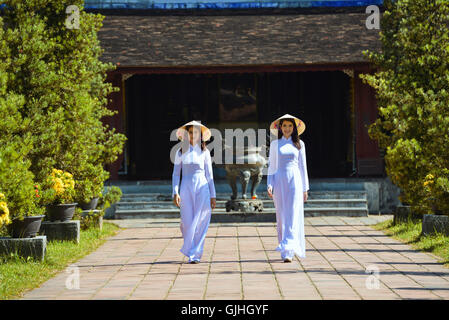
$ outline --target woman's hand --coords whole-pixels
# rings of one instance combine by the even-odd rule
[[[267,192],[270,198],[274,197],[273,196],[272,192],[272,188],[270,186],[267,190]]]
[[[179,208],[180,207],[180,203],[181,199],[179,195],[177,194],[176,193],[173,199],[174,204]]]
[[[307,202],[308,197],[308,193],[306,190],[303,194],[304,198],[304,202]]]
[[[210,201],[211,207],[213,210],[216,206],[216,198],[211,198]]]

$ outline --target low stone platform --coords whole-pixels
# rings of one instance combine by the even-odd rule
[[[437,215],[425,214],[427,215],[423,215],[422,228],[422,234],[425,235],[431,235],[437,233],[441,233],[449,236],[449,217],[444,215]]]
[[[240,222],[276,222],[276,212],[264,213],[242,212],[228,212],[230,213],[212,214],[211,217],[211,222],[214,223]]]
[[[226,212],[234,211],[248,213],[253,213],[262,212],[264,207],[263,205],[263,201],[258,199],[230,199],[232,200],[228,200],[225,204]]]
[[[56,222],[52,222],[46,221],[42,222],[39,234],[46,235],[49,241],[55,240],[72,241],[79,243],[80,239],[80,220],[70,220],[72,221]]]
[[[95,227],[99,229],[101,231],[103,227],[103,217],[98,214],[102,211],[100,210],[92,209],[90,210],[83,210],[81,213],[82,219],[85,219],[85,221],[81,221],[81,228],[85,229],[86,228],[91,227]],[[90,219],[92,219],[90,221],[86,221]]]
[[[0,237],[0,255],[8,255],[16,253],[20,256],[26,258],[31,257],[42,262],[44,259],[46,253],[47,237],[42,235],[31,238],[18,238]]]

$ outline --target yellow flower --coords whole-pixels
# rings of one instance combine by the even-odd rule
[[[9,215],[9,210],[7,206],[6,202],[2,201],[1,203],[0,201],[0,215]]]
[[[59,195],[63,193],[65,189],[63,181],[59,178],[55,178],[54,181],[53,188],[56,192]]]
[[[5,200],[6,198],[4,194],[2,193],[0,193],[0,200]]]
[[[6,225],[10,223],[11,222],[9,218],[9,215],[7,214],[3,215],[1,215],[0,218],[0,226]]]
[[[53,178],[57,177],[61,177],[63,175],[63,171],[61,170],[59,170],[55,168],[54,167],[51,173],[51,175]]]
[[[75,182],[73,178],[73,175],[69,172],[65,172],[65,171],[54,168],[53,168],[51,173],[49,177],[48,176],[49,181],[52,186],[53,187],[51,188],[55,190],[58,197],[63,197],[67,191],[68,188],[75,188]]]
[[[59,169],[53,168],[51,174],[48,178],[53,190],[56,192],[56,197],[65,200],[70,194],[71,189],[74,189],[75,182],[72,174]]]
[[[0,226],[5,225],[10,223],[9,214],[9,210],[7,206],[6,202],[2,201],[1,203],[0,201]]]

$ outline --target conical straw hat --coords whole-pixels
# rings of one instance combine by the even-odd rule
[[[184,131],[186,131],[185,127],[190,125],[195,126],[199,126],[201,129],[203,141],[208,141],[211,137],[211,131],[205,126],[200,123],[200,122],[194,120],[192,121],[191,121],[178,128],[178,129],[176,134],[179,140],[182,140],[184,136]]]
[[[278,131],[279,125],[280,120],[285,119],[294,119],[295,122],[297,127],[298,135],[301,135],[305,130],[305,125],[303,121],[298,118],[288,114],[285,114],[277,119],[271,123],[270,128],[271,133],[272,133],[277,136],[278,135]]]

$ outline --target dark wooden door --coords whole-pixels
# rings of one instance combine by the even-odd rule
[[[259,122],[264,123],[267,128],[270,122],[286,113],[299,117],[305,122],[306,130],[301,137],[306,145],[309,178],[330,177],[348,177],[352,172],[353,159],[352,154],[353,143],[352,139],[351,116],[350,77],[340,71],[315,72],[268,73],[259,74],[257,83],[258,93],[258,106]]]
[[[169,141],[172,130],[191,120],[198,120],[206,122],[209,117],[209,101],[218,99],[210,96],[216,93],[216,77],[206,75],[184,74],[175,75],[167,74],[150,74],[146,75],[134,75],[126,81],[126,98],[130,161],[128,171],[128,179],[142,180],[161,179],[171,179],[173,165],[170,159],[170,150],[178,141]],[[210,85],[215,90],[207,90]]]
[[[359,76],[360,72],[355,72],[354,77],[355,102],[356,118],[356,139],[357,169],[358,176],[380,175],[384,175],[384,160],[379,151],[379,147],[377,142],[369,137],[368,130],[369,125],[373,123],[376,120],[378,112],[374,89],[370,86],[363,83]]]

